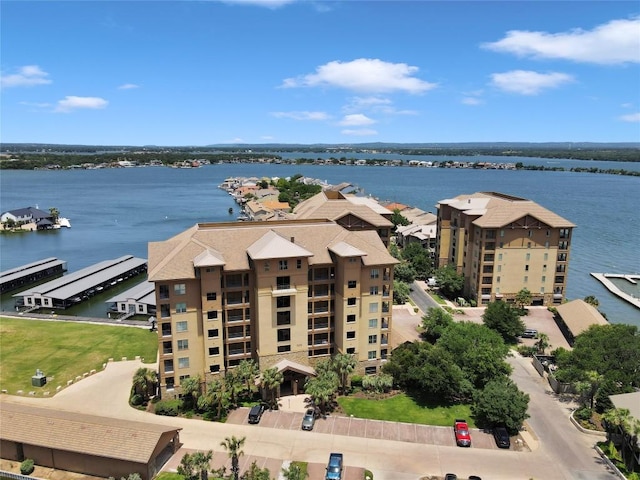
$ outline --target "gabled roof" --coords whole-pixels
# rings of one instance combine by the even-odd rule
[[[270,230],[247,249],[247,254],[254,260],[283,258],[306,257],[312,256],[314,254],[294,243],[294,237],[289,240],[284,238],[274,231]]]
[[[460,195],[454,198],[439,201],[439,205],[448,205],[455,209],[459,210],[470,216],[479,216],[471,223],[482,228],[498,228],[506,226],[526,216],[533,217],[552,228],[576,227],[575,225],[551,211],[530,200],[494,192],[479,192],[469,195]]]
[[[337,191],[323,191],[297,205],[293,211],[293,217],[297,219],[324,219],[337,220],[348,214],[352,214],[372,225],[376,227],[389,227],[394,226],[392,222],[383,216],[391,213],[378,204],[375,200],[366,198],[345,195]]]
[[[341,241],[329,246],[329,250],[341,257],[348,257],[365,256],[368,254],[363,251],[356,248],[344,241]]]
[[[207,248],[201,253],[195,257],[193,262],[195,267],[204,267],[221,266],[225,264],[224,260],[222,256],[219,252]]]
[[[35,219],[48,218],[52,217],[51,213],[39,209],[34,207],[28,207],[8,211],[1,214],[8,213],[16,217],[21,217],[30,216]]]
[[[287,359],[283,359],[278,362],[273,366],[280,372],[288,370],[303,374],[310,376],[316,376],[316,371],[312,367],[300,364],[296,362]]]
[[[576,299],[556,306],[556,310],[571,332],[574,337],[585,331],[592,325],[604,325],[608,324],[607,320],[598,311],[595,307],[580,299]]]
[[[76,413],[2,401],[0,411],[1,426],[0,439],[31,445],[139,463],[148,463],[163,436],[177,433],[181,428],[149,423],[127,421],[111,418]]]

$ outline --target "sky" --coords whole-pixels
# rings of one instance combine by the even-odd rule
[[[640,1],[534,1],[322,0],[41,1],[3,0],[0,6],[0,142],[42,144],[196,146],[224,144],[307,144],[501,142],[640,142]]]

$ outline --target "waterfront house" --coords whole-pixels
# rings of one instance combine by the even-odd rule
[[[30,223],[34,223],[38,229],[42,229],[53,228],[55,220],[54,216],[49,212],[41,210],[35,207],[27,207],[3,212],[0,216],[0,220],[3,224],[12,222],[18,225]]]

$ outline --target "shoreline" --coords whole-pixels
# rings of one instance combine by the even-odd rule
[[[589,274],[605,286],[610,292],[634,306],[640,309],[640,299],[624,292],[608,279],[608,277],[617,278],[622,278],[626,279],[632,283],[637,283],[637,280],[640,280],[640,275],[634,275],[597,273],[591,273]]]

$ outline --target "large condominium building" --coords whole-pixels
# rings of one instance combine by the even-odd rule
[[[436,252],[438,266],[453,265],[464,277],[464,297],[475,299],[481,305],[498,299],[513,302],[517,293],[524,287],[531,292],[533,305],[550,305],[562,303],[566,289],[572,231],[574,224],[530,200],[493,192],[481,192],[439,201],[438,206],[438,238]]]
[[[298,384],[314,373],[313,367],[317,361],[339,352],[356,355],[358,373],[376,373],[389,351],[389,336],[392,321],[393,269],[397,261],[389,253],[375,230],[349,231],[332,220],[295,220],[289,221],[199,224],[166,241],[149,243],[149,278],[155,285],[157,305],[161,394],[165,397],[178,394],[183,378],[198,376],[204,381],[237,365],[243,358],[258,361],[261,370],[275,366],[284,373],[283,389],[297,393]]]

